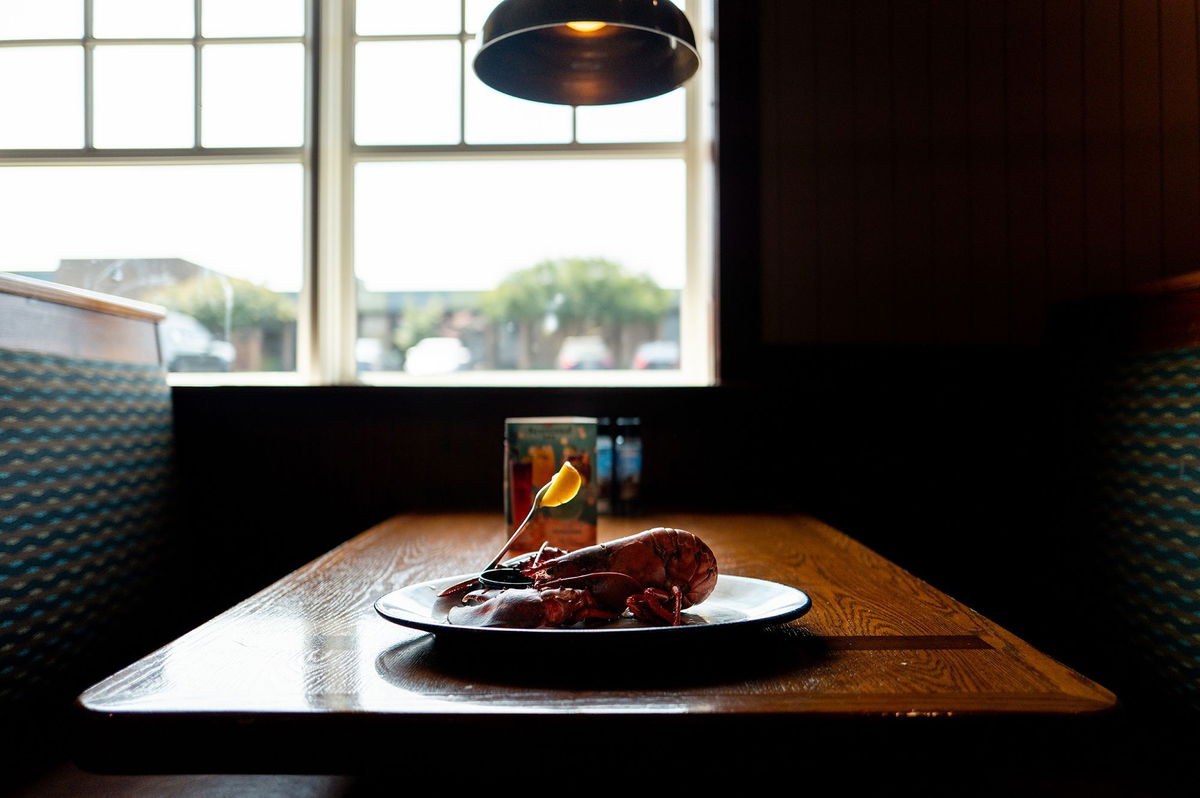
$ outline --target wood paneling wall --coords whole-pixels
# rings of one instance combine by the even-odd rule
[[[760,181],[763,335],[767,344],[863,343],[1026,344],[1040,340],[1048,307],[1057,301],[1123,290],[1139,283],[1200,268],[1200,16],[1193,0],[764,0],[760,20]]]

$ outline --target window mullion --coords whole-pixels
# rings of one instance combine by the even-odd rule
[[[460,0],[459,61],[460,66],[459,83],[459,145],[466,144],[466,107],[467,79],[466,44],[469,38],[466,31],[466,10],[467,0]]]
[[[94,108],[94,72],[93,49],[93,8],[94,0],[84,0],[84,30],[83,35],[84,77],[84,149],[89,150],[93,148],[94,142],[94,130],[93,126]]]
[[[353,216],[353,172],[349,155],[353,132],[353,48],[352,39],[354,8],[353,0],[313,0],[319,7],[317,31],[317,120],[314,126],[316,170],[315,233],[315,273],[312,282],[313,293],[310,353],[310,381],[324,384],[354,382],[357,378],[354,351],[357,327],[355,287],[352,256]]]
[[[687,184],[685,213],[687,217],[686,267],[687,271],[681,305],[681,369],[691,379],[707,384],[712,383],[716,375],[715,352],[715,304],[711,274],[712,242],[709,234],[712,211],[709,160],[709,137],[705,122],[710,94],[706,85],[707,73],[703,70],[686,84],[686,153]],[[685,11],[696,27],[696,40],[704,57],[714,57],[708,50],[711,1],[686,0]]]
[[[203,0],[194,0],[194,25],[192,42],[194,63],[193,86],[193,147],[200,147],[202,139],[202,44],[200,40],[202,19],[202,6]]]
[[[321,11],[318,0],[305,0],[305,83],[303,165],[304,174],[303,221],[303,277],[297,312],[296,363],[298,376],[305,384],[314,382],[318,362],[316,336],[319,296],[317,262],[319,243],[317,209],[320,188],[316,172],[318,163],[316,148],[319,138],[318,126],[319,112],[317,104],[321,95],[318,82],[321,71],[319,62],[320,52]]]

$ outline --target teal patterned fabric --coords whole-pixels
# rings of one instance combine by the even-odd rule
[[[1184,348],[1132,356],[1120,364],[1102,397],[1099,418],[1102,512],[1107,560],[1117,579],[1117,597],[1131,631],[1158,676],[1185,701],[1200,711],[1200,348]]]
[[[71,673],[78,672],[92,650],[135,599],[160,538],[168,491],[171,438],[170,394],[161,367],[81,360],[0,349],[0,707],[32,705],[69,686]]]

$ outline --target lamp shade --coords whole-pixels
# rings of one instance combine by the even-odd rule
[[[505,0],[495,8],[482,27],[480,49],[473,63],[477,76],[486,84],[499,91],[528,100],[569,105],[603,105],[646,99],[675,89],[695,73],[699,65],[694,34],[685,14],[669,0]]]

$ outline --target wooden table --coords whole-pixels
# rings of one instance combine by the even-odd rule
[[[435,642],[431,636],[383,621],[371,608],[375,598],[411,583],[468,571],[489,556],[502,535],[502,519],[484,514],[401,515],[369,530],[169,645],[89,689],[80,698],[86,767],[116,770],[335,770],[360,767],[403,740],[410,756],[431,756],[439,741],[500,740],[513,728],[536,729],[539,740],[616,739],[663,735],[698,741],[717,731],[734,741],[782,723],[853,721],[854,735],[871,718],[1016,715],[1049,718],[1094,713],[1114,706],[1114,695],[830,527],[805,516],[678,515],[602,520],[601,538],[614,538],[659,524],[691,529],[711,544],[723,572],[799,586],[812,597],[812,611],[791,624],[724,640],[643,650],[500,652]],[[959,721],[891,721],[914,729]]]

